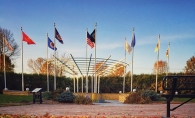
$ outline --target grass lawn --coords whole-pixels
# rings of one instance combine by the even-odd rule
[[[15,103],[28,102],[32,102],[33,100],[33,96],[31,95],[26,96],[22,95],[8,95],[0,94],[0,104],[11,103]]]
[[[174,98],[173,101],[176,102],[184,102],[188,100],[189,99],[191,98]],[[195,103],[195,98],[190,101],[188,102],[192,103]]]
[[[23,102],[28,103],[33,101],[33,96],[31,95],[26,96],[22,95],[8,95],[0,94],[0,105],[16,103],[22,103]],[[171,101],[174,102],[183,102],[189,99],[190,98],[175,98]],[[195,103],[195,99],[194,99],[189,102],[191,103]],[[163,98],[159,101],[166,101],[164,100],[163,99]]]

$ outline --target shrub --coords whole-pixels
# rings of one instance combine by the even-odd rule
[[[145,98],[149,97],[152,101],[157,101],[161,98],[160,97],[156,92],[148,90],[146,90],[142,92],[142,97]]]
[[[50,100],[52,97],[52,93],[47,91],[48,92],[43,92],[42,97],[47,100]]]
[[[74,94],[73,93],[69,91],[66,91],[62,93],[57,96],[56,99],[58,102],[69,103],[73,103],[73,102],[75,98]]]
[[[135,104],[140,103],[141,99],[141,93],[139,92],[134,92],[136,93],[132,92],[128,95],[130,96],[127,96],[125,101],[123,102],[126,103]]]
[[[60,88],[55,89],[57,90],[52,91],[52,99],[55,100],[56,100],[56,97],[60,95],[59,94],[63,93],[64,91],[64,89]]]
[[[152,102],[150,101],[152,100],[148,97],[142,97],[142,93],[140,92],[132,92],[128,95],[130,96],[127,96],[124,102],[124,103],[129,104],[144,104]]]
[[[74,100],[74,103],[78,104],[91,105],[93,103],[91,99],[89,97],[85,97],[82,95],[77,95]]]

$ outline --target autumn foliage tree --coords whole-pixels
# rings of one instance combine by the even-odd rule
[[[105,63],[103,62],[105,61],[99,61],[101,62],[97,62],[95,67],[95,64],[93,68],[97,68],[95,69],[99,75],[100,74],[101,74],[109,72],[109,74],[107,75],[112,76],[123,76],[124,74],[124,65],[122,64],[117,64],[114,66],[110,68],[108,67],[110,66]]]
[[[166,73],[167,70],[167,64],[166,61],[162,61],[162,60],[158,61],[158,65],[157,65],[157,62],[154,63],[154,68],[153,68],[153,72],[156,73],[156,70],[158,70],[158,72],[160,74]],[[158,67],[157,67],[158,66]]]
[[[28,60],[27,64],[29,68],[31,73],[42,74],[47,74],[47,61],[44,59],[40,57],[35,60],[31,59]],[[60,65],[59,62],[56,66],[56,76],[63,76],[63,75],[65,72],[65,67],[62,65]],[[54,73],[54,59],[49,59],[48,62],[48,73],[49,75],[53,75]]]
[[[193,55],[186,63],[186,65],[184,69],[184,73],[190,75],[195,74],[195,58]]]
[[[93,70],[97,71],[98,74],[103,74],[105,70],[108,66],[107,67],[106,63],[103,62],[105,61],[100,61],[96,63],[97,64],[93,66]]]
[[[6,64],[5,68],[6,72],[13,72],[14,70],[15,65],[13,63],[12,65],[11,59],[7,56],[5,54],[5,66]],[[2,55],[4,54],[0,55],[0,61],[1,59],[0,63],[1,67],[0,65],[0,71],[4,71],[4,60],[3,62],[4,58],[4,55]]]
[[[124,74],[124,65],[122,64],[116,64],[113,68],[113,70],[111,74],[109,75],[114,76],[123,76]]]

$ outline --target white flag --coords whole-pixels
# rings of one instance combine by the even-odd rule
[[[125,48],[128,53],[129,55],[132,49],[126,40],[126,43]]]
[[[9,49],[11,51],[13,51],[13,49],[11,45],[10,45],[6,39],[7,38],[4,38],[5,44]]]

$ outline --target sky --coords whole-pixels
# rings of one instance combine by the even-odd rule
[[[175,73],[182,72],[186,64],[186,61],[195,55],[195,0],[54,0],[0,0],[0,27],[11,31],[16,42],[20,45],[21,43],[21,27],[26,34],[37,44],[35,45],[28,45],[23,41],[23,55],[24,73],[29,73],[29,68],[26,63],[30,59],[36,59],[39,57],[46,58],[47,54],[47,44],[46,33],[54,41],[54,22],[56,27],[63,40],[64,44],[59,43],[56,39],[57,54],[61,55],[66,54],[67,56],[71,54],[75,57],[86,57],[86,29],[90,34],[94,29],[97,22],[96,33],[96,58],[107,58],[111,55],[110,59],[119,60],[125,57],[124,44],[125,37],[127,41],[131,45],[132,37],[132,30],[134,26],[134,30],[136,41],[134,49],[133,62],[133,74],[149,74],[153,73],[153,68],[154,64],[157,59],[157,54],[154,50],[158,41],[158,36],[160,33],[160,41],[159,60],[166,61],[166,51],[168,47],[168,43],[170,42],[169,71]],[[14,61],[16,66],[14,70],[18,73],[22,72],[22,66],[21,55]],[[130,54],[126,54],[126,62],[132,62],[132,51]],[[94,54],[94,48],[92,49],[88,46],[87,51],[87,55]],[[49,49],[48,55],[53,55],[53,50]],[[132,65],[127,67],[127,71],[131,71]]]

